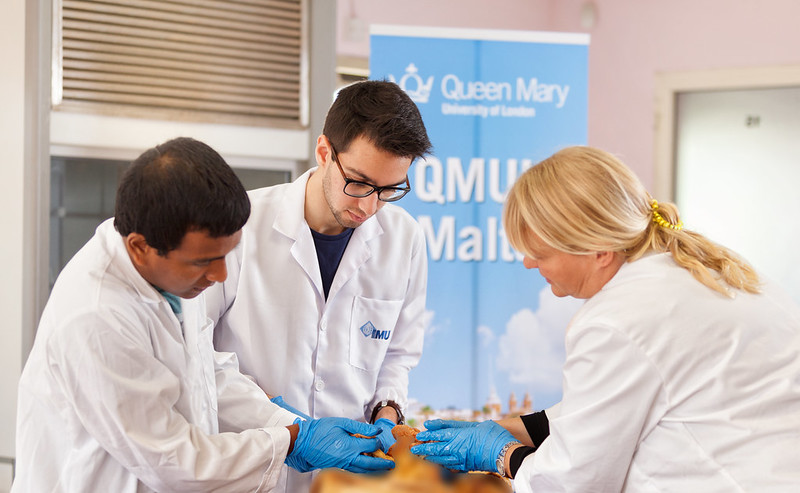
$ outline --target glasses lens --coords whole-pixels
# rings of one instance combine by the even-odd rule
[[[383,201],[390,202],[396,201],[400,199],[406,195],[411,189],[393,189],[383,189],[379,194],[378,198]]]
[[[348,195],[355,197],[364,197],[370,195],[374,191],[374,187],[368,184],[355,181],[347,182],[344,188],[344,192]]]

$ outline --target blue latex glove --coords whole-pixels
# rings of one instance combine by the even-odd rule
[[[480,422],[472,421],[448,420],[437,419],[433,420],[429,420],[424,423],[427,432],[428,431],[437,430],[445,428],[473,427],[478,425]]]
[[[303,413],[286,403],[282,397],[283,396],[276,396],[269,400],[277,405],[282,408],[287,410],[304,419],[305,420],[310,420],[311,418],[307,415]]]
[[[451,469],[465,472],[470,471],[478,471],[497,472],[496,460],[505,444],[518,441],[506,429],[493,421],[488,421],[472,424],[464,424],[466,422],[434,420],[425,423],[426,431],[417,434],[417,440],[433,443],[424,443],[411,448],[412,453],[423,456],[429,461]]]
[[[379,447],[378,438],[358,438],[351,435],[358,434],[374,437],[380,432],[379,427],[345,418],[329,417],[298,422],[299,432],[292,451],[286,458],[286,464],[302,473],[316,469],[339,468],[353,472],[362,473],[386,470],[394,467],[394,462],[361,454],[373,452]]]
[[[392,430],[397,424],[386,418],[382,418],[375,421],[374,425],[380,429],[380,433],[376,436],[380,443],[380,447],[383,452],[388,453],[389,449],[396,441],[392,433]]]

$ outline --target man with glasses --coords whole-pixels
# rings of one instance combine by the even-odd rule
[[[229,280],[208,290],[209,317],[217,323],[214,336],[216,349],[237,353],[242,372],[253,377],[267,394],[312,417],[342,416],[378,424],[385,432],[381,435],[384,451],[392,444],[390,427],[403,419],[402,410],[407,400],[408,371],[417,364],[422,352],[427,274],[427,253],[422,229],[406,211],[392,204],[410,192],[409,169],[414,160],[429,153],[432,148],[417,106],[396,84],[384,81],[363,81],[342,89],[330,109],[315,148],[316,166],[291,183],[251,191],[252,215],[244,228],[241,242],[228,258]],[[311,476],[286,470],[280,484],[290,493],[309,491]]]

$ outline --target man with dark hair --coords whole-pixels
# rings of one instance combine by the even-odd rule
[[[380,428],[343,418],[304,420],[272,403],[259,387],[239,372],[235,355],[214,352],[211,326],[200,294],[213,283],[226,280],[225,256],[238,244],[251,207],[241,183],[219,154],[201,142],[181,137],[146,151],[125,171],[118,189],[114,220],[107,220],[97,228],[96,234],[70,261],[59,276],[44,310],[34,345],[20,379],[14,492],[87,491],[139,492],[152,491],[265,491],[274,489],[284,462],[302,472],[324,467],[338,467],[360,472],[391,467],[391,462],[360,454],[376,450],[380,440],[353,437],[354,433],[375,437]]]
[[[216,286],[207,294],[209,317],[218,322],[214,335],[216,349],[237,353],[243,373],[251,376],[268,394],[313,417],[340,416],[376,423],[382,428],[381,446],[385,451],[393,443],[390,428],[403,419],[402,410],[407,401],[408,371],[417,364],[422,352],[427,274],[427,253],[422,229],[404,209],[391,204],[410,192],[409,169],[413,161],[429,153],[432,148],[418,108],[405,92],[392,82],[367,80],[342,89],[330,109],[315,148],[317,166],[293,182],[250,192],[253,214],[244,228],[242,241],[228,259],[230,275],[226,282]],[[277,487],[291,493],[308,491],[311,477],[288,471]]]
[[[189,229],[207,231],[212,238],[235,235],[243,226],[250,215],[250,202],[241,183],[219,154],[204,143],[188,138],[177,138],[146,151],[128,168],[120,184],[116,198],[114,226],[123,237],[136,232],[147,238],[147,243],[158,251],[161,256],[178,247]]]

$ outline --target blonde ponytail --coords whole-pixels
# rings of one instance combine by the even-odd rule
[[[628,261],[634,261],[649,252],[670,252],[675,262],[687,270],[700,282],[710,288],[727,296],[732,296],[731,288],[752,293],[759,293],[760,282],[756,271],[745,261],[731,250],[708,239],[701,234],[682,228],[683,224],[679,219],[677,207],[671,203],[661,203],[651,200],[652,221],[644,232],[639,243],[633,246],[627,253]]]
[[[527,255],[532,254],[532,233],[551,247],[564,252],[579,255],[602,251],[621,252],[630,263],[651,252],[669,252],[677,264],[686,269],[701,283],[718,292],[732,297],[732,289],[755,293],[759,291],[759,277],[750,265],[731,251],[709,240],[698,233],[684,229],[675,204],[657,202],[652,199],[636,176],[619,159],[604,151],[589,147],[570,147],[560,151],[523,173],[510,190],[505,204],[503,222],[506,234],[513,247]]]

